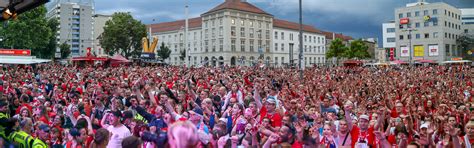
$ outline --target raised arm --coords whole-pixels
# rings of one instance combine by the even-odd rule
[[[345,119],[349,128],[349,130],[352,130],[353,125],[351,116],[352,110],[353,107],[351,102],[348,101],[344,107],[345,115]]]
[[[253,84],[255,84],[254,87],[254,97],[253,97],[259,110],[261,109],[263,105],[262,104],[261,100],[262,100],[260,95],[259,93],[259,89],[257,85],[259,84],[255,83]]]

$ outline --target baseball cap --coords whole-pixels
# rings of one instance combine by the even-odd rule
[[[197,107],[190,111],[191,112],[192,112],[196,114],[200,114],[198,115],[203,116],[203,112],[201,108]]]
[[[268,96],[266,100],[266,102],[274,104],[276,104],[276,101],[274,97],[272,96]]]
[[[421,125],[420,128],[420,129],[424,128],[428,128],[428,124],[426,123],[425,123]]]
[[[361,115],[360,114],[359,119],[364,119],[369,121],[369,116],[365,115]]]
[[[45,124],[40,124],[38,127],[39,129],[45,132],[49,132],[50,130],[49,126]]]

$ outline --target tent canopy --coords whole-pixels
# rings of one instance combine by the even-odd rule
[[[122,56],[118,54],[110,58],[110,61],[114,63],[127,63],[131,62],[131,61]]]
[[[92,57],[74,57],[73,56],[72,61],[105,61],[108,59],[106,58]]]
[[[35,57],[27,56],[0,56],[0,64],[31,64],[46,63],[51,61],[52,60],[44,59],[36,59]]]

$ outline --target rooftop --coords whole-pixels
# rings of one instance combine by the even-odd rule
[[[230,9],[242,11],[254,13],[269,15],[272,15],[268,13],[253,5],[245,1],[237,0],[225,0],[225,2],[212,9],[202,15],[206,14],[222,10],[226,9]]]

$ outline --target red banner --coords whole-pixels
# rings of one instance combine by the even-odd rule
[[[4,55],[19,56],[31,56],[31,51],[28,49],[0,49],[0,55]]]
[[[390,61],[394,61],[394,48],[390,48]]]
[[[400,24],[408,24],[409,22],[409,18],[401,18],[400,20]]]

